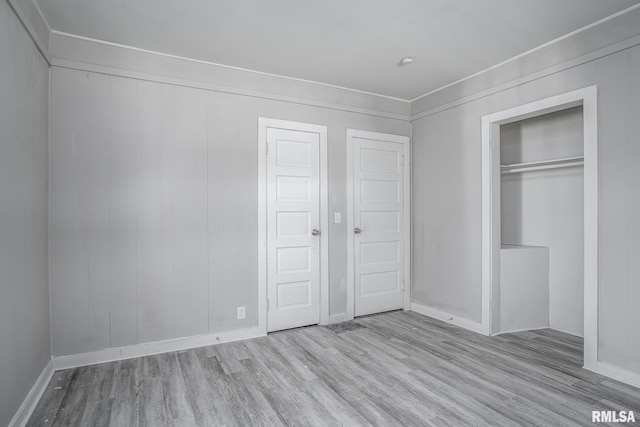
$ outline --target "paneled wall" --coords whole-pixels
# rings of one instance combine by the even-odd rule
[[[47,64],[6,2],[0,0],[0,391],[0,425],[8,425],[50,358],[47,230],[48,212],[48,149],[47,145],[49,76]]]
[[[422,113],[412,123],[413,148],[414,282],[413,300],[422,304],[438,308],[476,322],[481,321],[481,116],[590,85],[598,85],[599,203],[599,360],[629,371],[640,373],[640,342],[637,338],[640,313],[636,306],[640,298],[640,247],[637,243],[640,239],[640,168],[636,167],[640,160],[640,105],[640,39],[632,46],[530,79],[523,80],[521,84],[494,87],[487,83],[485,91],[455,102],[447,102]],[[625,17],[621,29],[639,31],[640,13]],[[424,105],[437,105],[438,99],[420,101]],[[491,72],[497,81],[501,81],[498,68]],[[463,94],[465,84],[458,88]],[[635,18],[634,26],[627,22]]]
[[[51,281],[53,354],[59,356],[166,339],[249,328],[257,325],[257,120],[259,116],[328,125],[329,211],[346,212],[346,166],[345,137],[346,127],[409,135],[408,121],[204,89],[57,67],[52,68],[51,204]],[[332,315],[346,312],[346,228],[344,224],[330,224],[330,311]],[[237,306],[246,306],[246,320],[236,320]]]

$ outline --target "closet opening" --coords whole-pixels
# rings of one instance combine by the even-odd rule
[[[551,329],[565,333],[566,340],[583,344],[583,367],[597,371],[598,333],[598,242],[597,115],[597,88],[593,86],[484,116],[482,120],[482,332],[487,335],[542,329]]]
[[[502,333],[549,328],[583,338],[584,303],[584,248],[583,109],[581,105],[563,110],[505,124],[500,126],[500,232],[501,238],[500,261],[500,319],[498,333]]]

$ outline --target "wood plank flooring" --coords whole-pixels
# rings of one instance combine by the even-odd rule
[[[29,422],[29,426],[232,426],[454,426],[469,425],[512,426],[523,425],[570,426],[591,425],[591,410],[633,411],[640,419],[640,390],[582,369],[582,339],[550,330],[534,331],[487,337],[410,312],[399,311],[359,318],[355,322],[363,327],[328,328],[317,326],[273,333],[267,337],[56,372]]]

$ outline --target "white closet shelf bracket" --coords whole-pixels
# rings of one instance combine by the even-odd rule
[[[501,174],[519,173],[523,172],[541,170],[561,168],[581,166],[584,164],[584,156],[573,157],[530,162],[513,164],[501,165]]]

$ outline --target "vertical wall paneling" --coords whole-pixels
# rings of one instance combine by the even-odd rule
[[[238,116],[239,122],[246,125],[238,125],[237,155],[237,167],[236,171],[238,186],[235,200],[236,204],[233,208],[237,216],[236,221],[238,225],[236,230],[237,238],[237,254],[235,260],[236,276],[239,283],[237,284],[242,291],[237,297],[237,303],[231,307],[235,326],[258,324],[257,305],[257,293],[253,288],[258,281],[257,268],[257,249],[249,251],[243,248],[256,247],[257,237],[257,202],[258,196],[256,183],[258,179],[257,174],[257,145],[258,135],[257,118],[260,112],[255,107],[257,99],[250,97],[239,97],[239,109]],[[246,320],[237,320],[236,307],[246,306]]]
[[[56,106],[52,111],[52,123],[50,187],[51,185],[50,208],[51,227],[50,234],[51,243],[50,266],[51,282],[56,284],[51,289],[51,298],[54,309],[52,314],[53,350],[54,355],[74,353],[76,349],[73,333],[75,329],[73,303],[75,298],[73,285],[74,259],[74,229],[73,196],[75,185],[73,178],[73,169],[66,164],[73,158],[72,139],[74,126],[73,115],[74,108],[73,101],[74,86],[73,82],[74,71],[66,69],[52,69],[53,77],[56,83],[52,88],[52,105]],[[65,248],[57,251],[56,248]]]
[[[111,76],[110,80],[109,139],[109,207],[110,219],[109,223],[110,269],[111,345],[115,347],[137,343],[137,313],[136,248],[137,244],[136,225],[137,176],[136,161],[136,103],[137,95],[136,84],[134,80]]]
[[[329,225],[330,229],[329,242],[329,251],[330,255],[329,266],[329,281],[330,285],[329,298],[330,316],[345,313],[349,310],[343,302],[347,300],[347,249],[344,236],[353,230],[347,230],[346,225],[346,181],[341,177],[346,177],[346,153],[345,146],[346,134],[344,129],[350,127],[358,129],[374,130],[370,127],[358,126],[343,117],[345,116],[335,111],[326,111],[325,115],[327,123],[336,123],[336,126],[327,126],[327,153],[329,160],[327,164],[329,179],[328,185],[329,189]],[[342,224],[333,224],[333,212],[342,212]]]
[[[16,68],[12,61],[1,60],[0,65],[0,121],[0,166],[0,198],[2,202],[0,209],[0,243],[0,272],[2,280],[13,280],[16,274],[14,269],[15,263],[14,242],[14,213],[8,208],[13,205],[14,197],[14,190],[10,184],[14,181],[15,166],[13,162],[5,163],[4,159],[11,159],[15,158],[16,145],[4,142],[15,141],[18,131],[11,122],[14,117],[13,110],[13,99],[17,96],[11,89],[14,85]],[[0,366],[0,423],[7,424],[20,404],[20,400],[12,397],[13,393],[12,386],[16,380],[14,372],[17,362],[16,354],[8,345],[3,345],[0,349],[1,360]],[[16,287],[3,285],[0,289],[1,298],[0,303],[0,337],[10,337],[20,330],[15,325],[16,310],[15,306],[19,291]],[[10,20],[12,14],[7,3],[1,2],[0,9],[0,53],[12,57],[16,56],[17,25]]]
[[[197,90],[196,99],[196,142],[194,163],[197,171],[196,182],[196,190],[197,198],[196,202],[197,230],[195,246],[197,251],[196,268],[197,279],[196,312],[196,328],[195,333],[203,334],[209,332],[209,292],[210,288],[209,277],[209,261],[208,228],[209,224],[208,211],[209,204],[208,181],[208,92],[204,90]]]
[[[199,253],[203,250],[199,243],[201,234],[206,235],[206,229],[200,230],[202,222],[200,218],[203,214],[199,200],[206,200],[206,194],[199,194],[204,186],[197,181],[206,177],[206,173],[197,170],[203,166],[199,159],[206,157],[206,135],[202,133],[203,118],[206,113],[206,105],[202,101],[199,90],[182,87],[175,87],[174,120],[174,168],[175,174],[173,184],[174,240],[173,244],[174,254],[174,265],[175,309],[180,315],[176,317],[176,336],[188,336],[206,332],[206,322],[204,327],[198,321],[203,319],[202,314],[198,312],[199,271],[198,267]]]
[[[162,252],[161,256],[162,262],[162,305],[163,339],[175,338],[175,310],[174,297],[175,293],[174,282],[174,257],[173,244],[174,240],[173,217],[173,191],[174,169],[173,165],[174,151],[174,125],[173,110],[174,96],[173,87],[168,85],[162,85],[161,96],[161,117],[162,121],[159,125],[163,130],[158,144],[162,154],[162,175],[161,179],[162,207]]]
[[[20,407],[24,403],[31,404],[32,400],[25,400],[39,378],[45,378],[51,353],[48,273],[48,185],[49,179],[48,156],[48,126],[49,72],[47,64],[7,2],[0,2],[0,338],[0,425],[18,424],[24,421],[28,407]],[[70,272],[68,258],[62,269],[55,273],[63,276]],[[57,216],[66,211],[58,206]]]
[[[73,278],[74,296],[73,310],[74,316],[74,338],[77,352],[86,352],[90,348],[89,315],[88,234],[88,166],[89,98],[88,72],[75,71],[73,77],[73,109],[74,131],[72,136],[73,174],[73,179],[75,183],[73,198],[74,202],[73,222],[74,252],[74,274]]]
[[[108,76],[91,73],[89,77],[88,132],[86,143],[88,147],[87,194],[89,210],[87,232],[89,242],[88,247],[89,311],[89,341],[88,345],[90,349],[110,347],[110,256],[109,233],[110,208],[109,201],[110,188],[108,159],[110,150],[109,129],[109,110],[110,80]],[[59,246],[55,246],[59,251]]]
[[[136,224],[137,240],[137,297],[139,302],[138,319],[138,337],[141,342],[150,342],[163,340],[163,311],[162,274],[163,270],[162,255],[162,227],[163,197],[162,188],[163,157],[162,142],[164,117],[162,115],[162,88],[160,84],[140,80],[137,84],[138,101],[136,114],[138,119],[136,152],[138,176],[137,202],[136,206],[137,218]]]
[[[15,205],[16,191],[12,184],[15,180],[16,168],[16,161],[6,162],[18,158],[18,147],[17,142],[20,132],[13,120],[16,116],[13,104],[19,93],[14,91],[18,69],[12,61],[1,60],[0,65],[0,132],[0,185],[0,263],[0,274],[3,284],[0,288],[0,337],[13,337],[19,330],[15,320],[19,295],[17,287],[4,285],[4,282],[13,281],[17,275],[15,245],[15,213],[11,207]],[[14,372],[18,361],[17,354],[9,345],[3,345],[0,349],[0,368],[0,406],[0,422],[4,421],[8,423],[19,404],[18,400],[12,397],[13,391],[10,386],[17,381]],[[11,12],[8,5],[4,3],[0,5],[0,53],[17,59],[18,27],[11,19]]]
[[[240,283],[246,276],[243,266],[244,251],[239,241],[243,227],[249,227],[251,224],[239,224],[238,217],[242,212],[237,208],[252,202],[243,196],[241,183],[245,172],[239,163],[239,149],[242,143],[239,139],[240,96],[221,93],[217,95],[217,103],[215,113],[216,130],[214,144],[210,146],[211,170],[210,184],[214,192],[209,219],[214,234],[209,244],[213,245],[210,256],[215,266],[211,280],[215,289],[213,319],[218,330],[231,330],[235,323],[237,302],[231,289],[240,287]]]
[[[485,111],[498,111],[501,105],[512,106],[516,104],[517,94],[516,89],[503,92],[492,98],[484,98],[414,122],[412,130],[413,146],[413,175],[412,179],[414,231],[414,259],[419,260],[414,266],[412,297],[414,301],[479,323],[481,316],[481,214],[481,185],[480,119]]]
[[[628,99],[629,107],[629,117],[634,119],[629,121],[629,154],[627,158],[629,178],[629,189],[628,198],[629,202],[628,213],[629,228],[628,233],[627,251],[630,260],[636,260],[640,259],[640,248],[638,244],[640,240],[640,196],[640,154],[640,103],[640,80],[637,76],[640,76],[640,45],[630,50],[630,64],[629,75],[637,77],[630,79],[630,87]],[[640,372],[640,340],[638,334],[637,325],[640,325],[640,311],[637,306],[640,301],[640,262],[632,261],[628,263],[628,292],[626,300],[627,308],[627,336],[627,361],[629,370]]]
[[[9,182],[19,194],[19,204],[13,208],[19,217],[16,224],[16,240],[19,257],[16,266],[17,278],[25,281],[18,291],[21,296],[17,310],[19,324],[24,331],[19,335],[15,350],[22,368],[16,371],[26,383],[42,371],[41,369],[50,357],[50,332],[48,278],[48,244],[48,112],[49,82],[48,67],[45,61],[29,39],[25,37],[20,47],[26,52],[22,66],[30,72],[19,72],[22,77],[19,89],[25,104],[24,117],[20,119],[22,133],[27,135],[19,145],[22,154],[15,166],[21,172]]]
[[[196,125],[195,119],[196,111],[196,90],[184,87],[174,87],[174,101],[173,166],[174,174],[171,191],[172,197],[173,221],[174,282],[175,326],[175,332],[177,336],[186,336],[194,334],[196,327],[196,312],[195,301],[197,297],[197,249],[195,245],[197,232],[197,198],[196,187],[197,171],[192,158],[197,155],[196,151],[197,143],[195,135]]]
[[[207,154],[208,186],[207,192],[209,204],[208,209],[208,247],[209,261],[208,265],[210,290],[208,298],[209,320],[209,331],[217,331],[219,323],[219,310],[220,292],[217,286],[219,282],[217,275],[219,271],[220,258],[216,243],[218,239],[221,224],[214,220],[214,212],[216,209],[218,197],[218,190],[215,185],[219,178],[219,169],[217,166],[218,157],[216,143],[219,139],[221,125],[217,119],[220,108],[219,94],[216,92],[208,92],[208,99],[207,122],[207,144],[208,150]]]
[[[408,135],[408,122],[228,93],[53,67],[52,198],[52,250],[56,264],[51,280],[55,355],[66,355],[168,339],[249,328],[257,325],[257,117],[262,116],[324,124],[333,130],[329,141],[330,183],[334,206],[344,210],[344,140],[346,127]],[[340,256],[344,249],[344,227],[330,227],[332,278],[336,278],[335,290],[330,290],[332,313],[345,312],[344,288],[345,268]],[[237,306],[246,306],[246,319],[237,319]]]
[[[599,149],[600,171],[599,177],[601,193],[600,199],[599,254],[600,269],[599,326],[599,359],[620,366],[626,366],[626,357],[627,317],[626,312],[627,290],[628,254],[629,164],[628,160],[629,152],[629,51],[624,51],[598,60],[596,66],[599,94]]]

